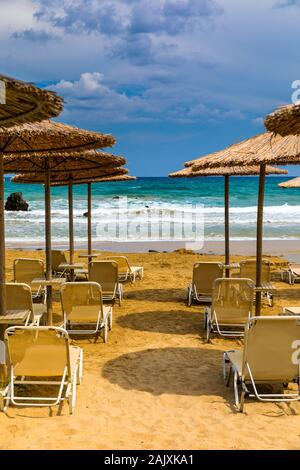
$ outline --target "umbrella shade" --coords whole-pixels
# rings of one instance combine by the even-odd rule
[[[295,135],[300,135],[300,104],[292,104],[280,107],[272,113],[266,117],[264,122],[265,126],[268,131],[273,132],[282,136]]]
[[[0,127],[8,127],[28,122],[40,121],[51,117],[55,117],[59,115],[63,109],[63,99],[59,97],[56,93],[45,90],[41,90],[32,84],[17,80],[0,74],[0,82],[4,83],[5,89],[3,99],[4,97],[4,104],[0,104]]]
[[[27,124],[23,124],[19,126],[15,126],[5,129],[0,128],[0,151],[3,155],[7,154],[27,156],[34,154],[47,155],[51,152],[58,151],[72,152],[99,148],[110,147],[116,143],[114,136],[81,129],[64,124],[46,120],[39,123]]]
[[[4,169],[6,173],[25,173],[44,174],[45,172],[46,165],[48,165],[51,172],[51,180],[56,175],[68,172],[79,173],[86,170],[92,171],[107,167],[118,167],[126,163],[126,159],[118,156],[103,152],[97,152],[94,150],[88,150],[90,151],[68,153],[64,152],[51,152],[50,158],[37,154],[24,156],[14,155],[6,155],[4,159]]]
[[[277,185],[280,187],[285,188],[299,188],[300,186],[300,177],[296,177],[296,178],[281,183]]]

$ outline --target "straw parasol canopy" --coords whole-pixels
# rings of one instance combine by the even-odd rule
[[[278,184],[279,187],[286,188],[299,188],[300,186],[300,177],[295,177],[297,178],[294,178],[285,182]]]
[[[43,172],[45,176],[45,227],[46,249],[46,279],[50,281],[52,276],[51,243],[51,199],[50,195],[51,177],[58,158],[59,160],[57,170],[64,172],[79,169],[78,160],[75,166],[72,157],[75,153],[105,147],[110,147],[116,142],[113,136],[81,129],[60,123],[49,121],[42,121],[41,123],[25,124],[5,129],[0,129],[0,179],[3,180],[2,176],[5,164],[7,164],[5,172],[13,172],[28,171]],[[93,156],[93,162],[81,155],[80,169],[94,171],[95,167],[94,160],[100,161],[101,157]],[[48,323],[52,325],[52,289],[50,284],[47,288],[47,309]],[[4,272],[5,259],[4,242],[0,246],[0,266]],[[0,283],[0,303],[5,307],[5,294],[4,283]],[[0,233],[4,234],[4,210],[0,214]],[[65,154],[59,156],[58,153]]]
[[[136,180],[137,178],[134,176],[129,175],[120,173],[121,174],[117,174],[110,176],[90,178],[76,179],[73,183],[77,185],[86,184],[109,182],[120,182]],[[58,182],[55,182],[51,185],[54,187],[59,187],[64,186],[68,184],[67,181],[62,181]]]
[[[126,168],[117,166],[110,165],[105,167],[99,166],[99,168],[94,169],[91,177],[91,170],[84,167],[81,171],[77,170],[73,171],[72,168],[72,157],[67,161],[70,161],[70,169],[67,168],[66,171],[57,172],[51,174],[51,180],[50,184],[53,186],[58,183],[59,184],[68,184],[70,180],[73,184],[77,184],[77,180],[81,180],[94,179],[101,178],[114,175],[125,175],[129,172]],[[45,184],[45,173],[41,172],[37,173],[23,173],[15,176],[10,180],[14,183],[29,184],[37,183],[35,184]]]
[[[300,135],[300,104],[289,104],[291,105],[282,106],[266,117],[264,122],[265,126],[268,131],[273,132],[282,136],[293,135]]]
[[[41,90],[32,84],[17,80],[0,74],[0,82],[4,83],[5,90],[4,91],[4,104],[0,104],[0,127],[10,127],[19,124],[30,122],[40,121],[51,117],[55,117],[59,115],[63,109],[63,99],[59,97],[56,93],[45,90]]]
[[[104,152],[98,152],[94,150],[68,153],[64,152],[52,152],[50,160],[45,156],[39,154],[35,154],[28,156],[22,156],[21,158],[17,155],[7,155],[4,159],[4,171],[7,173],[26,173],[45,174],[45,170],[47,165],[51,174],[52,181],[55,175],[66,173],[64,172],[80,173],[84,170],[89,171],[97,171],[101,168],[112,167],[117,167],[125,164],[127,159]]]
[[[169,177],[176,178],[187,177],[189,178],[205,176],[242,176],[259,175],[260,171],[260,166],[232,166],[230,167],[206,168],[199,170],[193,170],[193,167],[188,167],[180,171],[169,174]],[[288,174],[289,171],[278,168],[270,166],[266,166],[266,174],[275,174],[279,175]]]
[[[116,141],[113,136],[96,132],[81,129],[61,123],[46,120],[39,123],[25,124],[18,126],[14,126],[7,129],[0,129],[0,153],[4,155],[16,155],[20,154],[24,157],[38,154],[43,155],[47,155],[51,152],[58,151],[73,152],[99,148],[110,147],[114,145]]]
[[[192,166],[193,172],[204,168],[212,168],[228,166],[236,166],[263,165],[275,165],[300,164],[300,136],[295,136],[291,135],[283,137],[269,133],[264,133],[245,140],[239,143],[234,144],[222,150],[186,163],[188,167]]]

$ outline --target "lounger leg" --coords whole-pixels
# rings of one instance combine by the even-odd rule
[[[230,383],[232,372],[232,367],[230,366],[228,373],[227,375],[226,365],[229,364],[230,360],[229,362],[226,351],[223,355],[223,377],[227,387],[231,384]]]
[[[110,314],[108,316],[108,325],[110,331],[112,329],[113,317],[113,309],[111,308]]]
[[[70,395],[68,399],[69,403],[69,412],[72,416],[73,415],[75,411],[76,397],[76,379],[78,372],[78,365],[76,365],[73,375],[72,379],[71,390]]]
[[[234,392],[235,404],[238,410],[240,410],[239,392],[238,389],[238,375],[236,371],[234,371],[233,383],[234,387]]]
[[[82,382],[83,372],[83,350],[81,350],[79,358],[79,363],[77,379],[77,383],[79,386]]]
[[[207,318],[206,331],[206,342],[209,343],[210,341],[211,324],[211,323],[209,318]]]
[[[204,310],[204,316],[203,327],[205,331],[207,330],[208,318],[210,311],[210,307],[205,307]]]
[[[123,298],[123,287],[120,283],[118,288],[119,298],[119,306],[121,306]]]
[[[188,293],[188,306],[191,307],[192,303],[192,290],[193,289],[189,288]]]
[[[267,294],[268,298],[268,305],[271,307],[273,307],[273,294],[269,293]]]
[[[243,413],[244,407],[245,392],[246,391],[242,390],[241,394],[240,405],[239,410],[242,414]]]
[[[103,330],[103,342],[106,343],[107,343],[108,339],[108,320],[106,319]]]

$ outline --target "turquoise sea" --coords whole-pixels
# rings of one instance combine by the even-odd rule
[[[153,223],[168,223],[170,211],[175,211],[175,220],[181,212],[200,211],[204,218],[204,234],[206,240],[223,240],[223,192],[223,177],[212,177],[193,179],[141,178],[134,181],[99,184],[93,184],[93,228],[95,241],[114,241],[112,234],[97,230],[104,220],[108,225],[116,220],[139,218],[140,223],[148,223],[150,217]],[[300,189],[281,189],[277,184],[291,177],[270,177],[266,180],[265,203],[265,224],[264,237],[271,239],[300,239]],[[13,243],[43,241],[44,237],[44,191],[42,185],[24,185],[11,183],[7,178],[5,190],[6,197],[13,192],[20,191],[29,204],[29,212],[6,212],[6,236],[8,241]],[[255,238],[258,177],[231,177],[230,182],[230,208],[231,238],[241,240]],[[68,215],[67,188],[52,188],[52,241],[68,241]],[[86,241],[86,218],[82,215],[87,209],[87,185],[74,186],[75,237],[77,241]],[[137,235],[137,240],[142,240],[142,229]]]

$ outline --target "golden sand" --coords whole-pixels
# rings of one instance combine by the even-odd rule
[[[0,413],[1,449],[300,449],[300,404],[284,404],[262,403],[247,399],[244,414],[237,413],[233,405],[233,392],[224,385],[221,368],[223,351],[241,347],[237,341],[213,338],[211,344],[205,344],[203,326],[203,308],[197,306],[187,307],[185,300],[187,284],[190,280],[193,263],[199,260],[213,260],[221,257],[173,253],[148,253],[144,254],[129,254],[128,258],[133,265],[145,265],[145,278],[134,285],[126,284],[123,306],[114,306],[114,324],[107,344],[77,341],[84,349],[84,376],[82,385],[78,387],[77,405],[74,416],[69,416],[67,404],[63,408],[61,416],[57,416],[57,408],[9,408],[6,414]],[[298,287],[291,288],[286,284],[278,283],[280,298],[275,298],[274,308],[264,307],[264,314],[278,314],[283,305],[296,305],[300,295]],[[12,277],[12,260],[18,256],[43,258],[43,252],[23,252],[9,251],[7,257],[8,278]],[[55,303],[55,312],[60,313],[59,303]],[[272,258],[278,264],[283,260]]]

